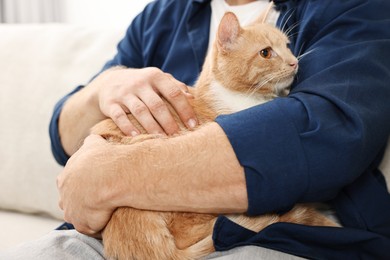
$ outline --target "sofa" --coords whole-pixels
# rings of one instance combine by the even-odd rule
[[[54,229],[62,223],[62,213],[58,206],[58,196],[56,188],[56,177],[62,168],[56,163],[51,154],[48,132],[48,125],[54,105],[58,99],[80,84],[85,84],[103,66],[104,62],[114,55],[116,44],[125,32],[113,29],[59,24],[29,25],[4,25],[0,26],[0,123],[0,142],[2,147],[0,151],[0,251],[26,241],[37,238]],[[387,181],[390,188],[390,149],[388,149],[380,168],[388,175]]]
[[[62,223],[62,213],[58,206],[58,196],[56,188],[56,177],[63,168],[54,161],[51,151],[48,130],[49,121],[55,104],[60,98],[78,85],[87,83],[102,67],[107,60],[115,53],[116,45],[125,31],[116,29],[81,26],[62,24],[50,24],[14,25],[0,24],[0,141],[1,145],[0,154],[0,250],[10,247],[22,242],[37,238],[54,229]]]

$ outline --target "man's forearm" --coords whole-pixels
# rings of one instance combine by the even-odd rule
[[[240,165],[230,144],[224,132],[217,123],[211,123],[185,135],[164,139],[153,139],[131,145],[115,144],[109,143],[100,136],[92,135],[85,139],[83,146],[70,158],[63,172],[58,176],[57,183],[60,195],[60,206],[64,211],[64,219],[75,225],[76,229],[85,234],[95,234],[104,228],[114,210],[119,207],[131,207],[150,210],[195,212],[204,213],[239,213],[247,211],[248,203],[244,170]]]
[[[183,211],[213,213],[224,213],[245,212],[248,206],[244,171],[240,165],[230,144],[222,129],[215,123],[211,123],[198,130],[185,135],[167,139],[158,139],[143,142],[134,147],[123,145],[118,153],[123,159],[116,158],[123,162],[119,170],[123,174],[116,183],[120,185],[115,200],[117,206],[127,206],[144,209],[168,211]]]
[[[92,94],[93,86],[88,85],[83,89],[76,93],[67,100],[61,112],[59,120],[59,132],[64,151],[69,155],[73,155],[81,145],[85,137],[89,135],[90,128],[106,117],[100,112],[96,103],[97,98]]]

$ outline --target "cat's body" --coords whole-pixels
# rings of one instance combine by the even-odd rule
[[[266,102],[277,96],[285,96],[297,70],[297,60],[287,47],[288,39],[282,32],[272,26],[263,23],[250,26],[245,29],[241,28],[235,15],[228,12],[223,18],[219,27],[213,50],[207,57],[201,74],[196,85],[191,91],[195,98],[191,101],[200,123],[203,124],[214,120],[217,115],[235,112],[256,105]],[[212,236],[213,228],[217,215],[206,214],[145,211],[131,208],[119,208],[114,213],[103,234],[103,240],[106,256],[110,259],[196,259],[204,256],[214,251]],[[228,215],[230,219],[247,228],[256,232],[273,223],[280,222],[289,222],[307,225],[336,226],[337,224],[326,218],[309,206],[299,205],[283,215],[272,214],[255,217],[249,217],[245,215]],[[108,119],[98,124],[92,129],[92,133],[101,135],[110,141],[129,144],[157,137],[145,134],[134,138],[124,136],[112,121]],[[143,129],[130,114],[129,119],[141,129]],[[176,114],[177,120],[183,131],[188,131],[180,122]]]

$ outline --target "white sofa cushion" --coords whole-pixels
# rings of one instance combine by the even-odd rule
[[[0,142],[2,146],[0,150],[0,209],[34,213],[42,213],[61,218],[62,214],[58,207],[58,196],[56,188],[56,177],[62,168],[55,162],[51,153],[48,131],[49,121],[55,104],[60,98],[78,85],[87,83],[91,77],[99,71],[107,60],[113,56],[117,44],[124,32],[120,30],[110,30],[106,28],[89,28],[72,25],[55,24],[35,25],[2,25],[0,27],[0,123]]]

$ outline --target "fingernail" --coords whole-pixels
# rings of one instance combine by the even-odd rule
[[[134,137],[138,135],[139,134],[135,131],[132,131],[131,134],[132,137]]]
[[[188,126],[191,128],[195,128],[197,124],[195,119],[190,119],[188,122]]]

